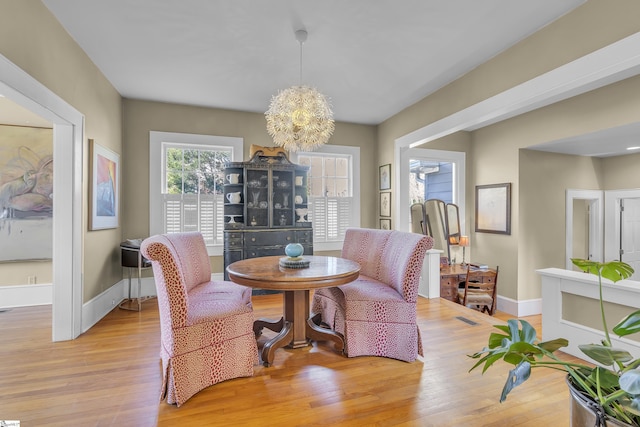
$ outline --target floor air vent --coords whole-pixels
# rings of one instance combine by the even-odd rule
[[[456,320],[457,319],[466,323],[470,325],[477,325],[477,323],[471,320],[461,316],[456,316]]]

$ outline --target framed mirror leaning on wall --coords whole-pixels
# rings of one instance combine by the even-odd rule
[[[422,204],[416,203],[411,206],[411,216],[412,232],[417,232],[431,236],[434,240],[434,249],[438,249],[443,251],[450,265],[452,261],[451,256],[451,245],[457,245],[461,235],[459,212],[458,206],[452,203],[447,203],[438,199],[429,199]]]

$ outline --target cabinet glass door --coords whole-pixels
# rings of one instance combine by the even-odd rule
[[[295,202],[294,197],[294,172],[290,170],[279,170],[273,169],[272,172],[272,227],[291,227],[294,223],[293,211]]]
[[[246,188],[245,203],[247,213],[245,223],[247,227],[269,227],[270,223],[269,212],[269,198],[270,192],[269,173],[268,169],[246,169]]]

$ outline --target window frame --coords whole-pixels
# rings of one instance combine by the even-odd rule
[[[319,154],[327,156],[333,155],[342,156],[351,156],[350,164],[351,182],[351,192],[353,200],[349,222],[351,227],[360,227],[361,219],[360,175],[360,147],[335,145],[325,145],[312,152],[303,152],[291,153],[290,158],[295,163],[299,163],[298,158],[299,155],[315,155]],[[314,251],[330,251],[341,250],[343,245],[344,239],[326,242],[316,242],[314,237]]]
[[[164,234],[163,215],[163,200],[162,193],[164,185],[163,180],[165,176],[164,161],[165,145],[172,145],[198,147],[226,147],[231,148],[231,162],[243,162],[244,139],[240,137],[231,137],[196,134],[150,131],[149,136],[149,227],[150,235]],[[223,244],[207,245],[208,256],[223,256]]]

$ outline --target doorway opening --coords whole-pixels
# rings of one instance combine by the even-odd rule
[[[54,93],[6,58],[0,54],[0,93],[25,108],[53,123],[53,155],[55,167],[53,182],[53,278],[52,315],[52,341],[58,341],[73,339],[80,335],[82,327],[81,321],[82,301],[82,176],[84,120],[83,115]]]

